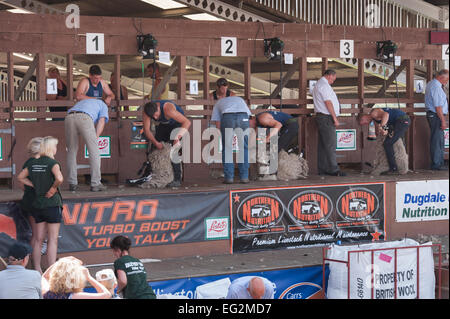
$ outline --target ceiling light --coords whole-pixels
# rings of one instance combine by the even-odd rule
[[[32,12],[22,9],[18,8],[14,8],[16,9],[11,9],[5,10],[12,13],[28,14],[32,14]]]
[[[209,14],[207,13],[198,13],[200,14],[195,14],[183,15],[183,17],[193,20],[210,21],[225,21],[225,20]]]
[[[187,6],[185,5],[172,0],[140,0],[142,1],[165,10],[168,9],[170,9],[183,8]]]

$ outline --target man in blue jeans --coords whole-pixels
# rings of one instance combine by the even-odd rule
[[[222,154],[222,160],[224,171],[224,184],[232,184],[234,181],[233,144],[234,133],[237,137],[239,150],[238,157],[238,166],[241,183],[249,183],[248,173],[249,167],[248,151],[249,117],[251,113],[246,103],[241,97],[235,96],[231,96],[220,99],[214,106],[211,120],[217,122],[216,126],[221,129],[222,143],[223,147]]]
[[[444,69],[438,72],[435,78],[427,84],[425,95],[425,104],[427,111],[427,120],[431,131],[430,140],[431,170],[448,170],[448,167],[444,167],[444,130],[448,127],[446,121],[445,116],[448,112],[448,104],[447,97],[442,87],[447,84],[449,79],[449,71]]]

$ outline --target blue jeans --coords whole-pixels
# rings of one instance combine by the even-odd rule
[[[248,179],[249,162],[248,157],[248,131],[244,132],[249,128],[248,114],[244,112],[242,113],[226,113],[222,115],[221,120],[220,127],[223,147],[222,152],[222,160],[225,180],[233,180],[234,176],[233,147],[233,133],[236,133],[239,151],[237,160],[240,178],[241,180]],[[243,130],[235,130],[239,128]]]
[[[428,111],[426,117],[427,115],[427,119],[430,129],[430,145],[431,165],[431,169],[437,169],[443,166],[444,162],[444,132],[441,128],[441,121],[435,112]]]
[[[410,120],[408,116],[404,116],[397,118],[393,126],[393,135],[390,129],[388,136],[387,135],[383,144],[387,158],[390,170],[395,171],[398,169],[396,164],[394,151],[393,146],[397,140],[404,137],[407,130],[410,124]]]

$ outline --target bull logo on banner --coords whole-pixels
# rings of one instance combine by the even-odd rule
[[[310,224],[319,224],[323,222],[329,218],[333,209],[333,205],[332,201],[329,196],[324,193],[320,191],[306,191],[300,193],[291,200],[288,206],[288,211],[291,217],[296,223],[312,225]]]
[[[276,196],[268,193],[257,193],[246,198],[240,205],[238,209],[237,217],[239,221],[244,227],[251,228],[265,228],[275,226],[282,218],[285,210],[283,202]]]
[[[337,204],[337,210],[340,216],[345,219],[351,221],[359,221],[368,220],[372,218],[378,210],[379,206],[379,200],[375,193],[370,190],[366,188],[353,188],[343,193],[339,198]]]

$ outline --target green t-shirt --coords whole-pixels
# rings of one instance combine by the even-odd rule
[[[33,183],[36,197],[33,202],[33,207],[40,209],[51,207],[62,207],[62,199],[59,190],[50,198],[46,198],[45,195],[54,183],[55,179],[53,174],[52,169],[54,165],[59,165],[59,163],[55,160],[46,156],[43,156],[39,158],[29,162],[27,166],[28,172],[28,176],[29,180]]]
[[[23,211],[30,213],[33,209],[32,205],[34,201],[35,197],[35,195],[34,188],[26,185],[24,185],[24,191],[22,199],[20,203],[20,205]],[[23,169],[27,167],[33,160],[37,160],[31,156],[24,164],[22,168]]]
[[[125,272],[127,277],[127,284],[123,291],[123,297],[127,299],[156,299],[156,296],[151,286],[147,282],[147,278],[145,269],[143,263],[138,259],[128,255],[126,255],[121,257],[114,262],[114,269],[117,277],[117,270],[121,270]]]

